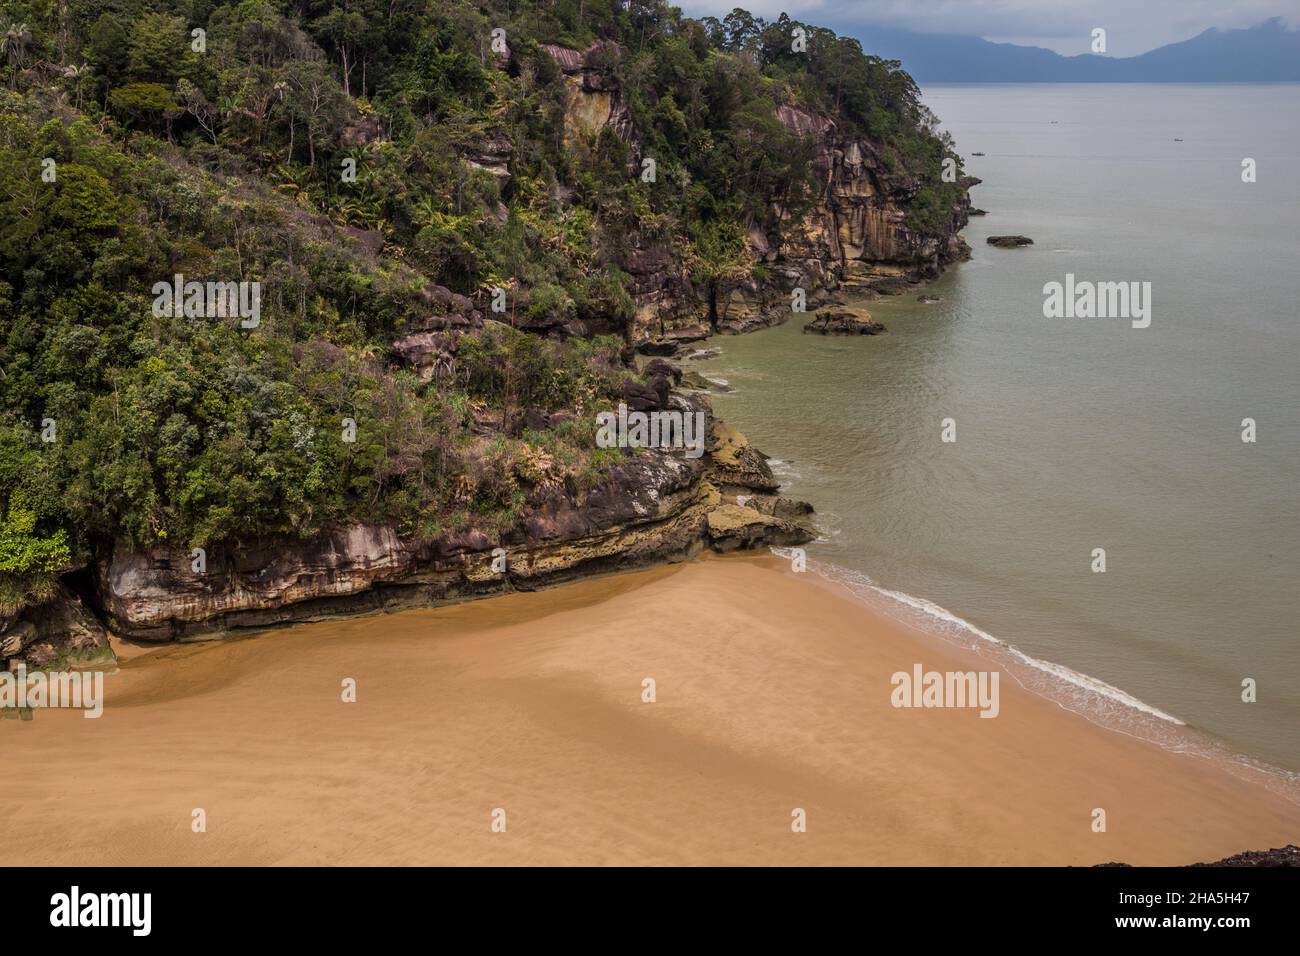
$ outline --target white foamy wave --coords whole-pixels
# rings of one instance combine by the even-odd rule
[[[1025,665],[1093,695],[1179,726],[1185,726],[1185,722],[1138,699],[1114,686],[1065,666],[1033,657],[929,600],[879,586],[865,574],[817,562],[808,566],[822,577],[854,591],[864,588],[923,615],[941,630],[955,636],[970,635],[996,646]],[[773,548],[774,553],[787,550]],[[788,553],[779,556],[789,557]]]
[[[975,635],[979,638],[997,645],[1025,664],[1081,689],[1155,717],[1185,727],[1183,721],[1152,706],[1103,681],[1078,672],[1068,667],[1033,657],[995,637],[938,605],[925,599],[873,585],[869,585],[878,593],[922,612],[946,624]]]
[[[842,535],[842,520],[837,513],[824,511],[815,513],[812,517],[814,526],[819,535],[814,543],[828,543]]]
[[[802,478],[801,474],[793,468],[791,463],[775,458],[768,458],[767,463],[776,477],[781,480],[781,484],[784,485],[789,481],[796,481]]]
[[[806,566],[824,580],[838,585],[877,611],[941,639],[958,642],[980,654],[982,646],[1012,665],[1007,671],[1022,687],[1104,728],[1143,739],[1173,752],[1210,760],[1242,780],[1259,784],[1296,805],[1300,805],[1300,773],[1284,770],[1238,752],[1180,720],[1107,683],[1064,666],[1030,656],[929,600],[879,586],[864,573],[821,562],[807,561]],[[789,560],[795,555],[792,548],[771,548],[773,555]]]

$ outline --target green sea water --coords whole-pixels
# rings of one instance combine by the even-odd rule
[[[1095,85],[936,86],[923,92],[981,184],[973,190],[974,204],[989,211],[965,230],[974,255],[924,291],[943,300],[926,306],[914,294],[864,303],[888,333],[852,339],[801,334],[807,315],[754,335],[712,338],[718,358],[685,364],[733,386],[714,406],[771,457],[788,493],[817,505],[823,536],[807,550],[813,563],[927,606],[934,626],[953,628],[939,607],[1028,656],[1100,681],[1237,753],[1300,772],[1300,252],[1300,87],[1293,85]],[[1140,330],[1125,319],[1051,319],[1043,317],[1044,283],[1077,280],[1151,282],[1152,324]],[[1098,695],[1075,679],[1044,690],[1092,707],[1126,708],[1108,688]],[[1034,246],[1002,251],[984,243],[993,234],[1028,234]],[[943,419],[955,421],[956,442],[940,441]],[[1246,678],[1257,681],[1256,703],[1241,700]],[[1245,158],[1255,159],[1257,181],[1241,181]],[[1257,442],[1241,441],[1246,418],[1256,421]],[[1093,571],[1096,548],[1105,549],[1106,572]]]

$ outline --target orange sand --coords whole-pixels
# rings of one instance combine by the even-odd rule
[[[1002,677],[1000,716],[981,720],[974,710],[907,710],[890,706],[890,675],[918,663],[935,670],[987,669],[989,662],[920,634],[809,581],[775,560],[729,557],[451,607],[303,626],[225,643],[122,649],[123,665],[107,682],[105,716],[95,721],[70,712],[38,712],[33,722],[0,721],[1,864],[1085,864],[1117,859],[1138,864],[1180,864],[1300,841],[1300,808],[1201,761],[1098,728]],[[1108,832],[1091,832],[1092,808],[1106,808]],[[339,699],[345,677],[358,681],[358,703]],[[791,811],[806,810],[807,833],[791,833]],[[206,810],[207,833],[191,832],[191,810]],[[506,810],[506,833],[490,830],[493,808]],[[646,676],[657,682],[657,702],[640,700]]]

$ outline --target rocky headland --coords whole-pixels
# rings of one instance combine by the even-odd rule
[[[239,629],[259,629],[344,615],[400,610],[552,586],[585,577],[689,559],[708,549],[719,552],[805,543],[813,538],[810,505],[778,496],[779,486],[764,456],[742,434],[714,417],[706,395],[678,391],[680,368],[656,358],[625,389],[625,400],[634,410],[703,412],[708,436],[705,453],[694,459],[679,450],[640,449],[612,468],[605,479],[579,498],[556,486],[535,497],[523,521],[499,537],[472,528],[431,540],[406,538],[393,527],[358,524],[305,540],[277,535],[235,542],[206,552],[201,570],[187,547],[137,550],[121,545],[72,576],[53,599],[0,623],[0,655],[7,666],[45,667],[62,660],[106,655],[109,633],[148,642],[224,636]]]
[[[836,300],[837,293],[865,297],[901,294],[939,276],[949,264],[969,258],[970,249],[960,235],[972,211],[968,190],[981,181],[974,177],[962,178],[962,199],[951,208],[942,235],[924,235],[907,225],[908,211],[924,181],[895,167],[875,143],[843,131],[832,117],[781,104],[774,117],[786,130],[810,144],[818,192],[810,210],[798,216],[787,216],[778,200],[773,200],[774,229],[751,228],[746,237],[749,255],[760,268],[749,277],[698,283],[666,244],[646,239],[635,242],[618,264],[630,277],[636,315],[624,331],[631,343],[644,354],[673,355],[680,346],[716,333],[737,334],[779,324],[796,314],[791,308],[792,292],[803,289],[808,310]],[[555,45],[544,46],[566,77],[565,137],[575,147],[609,129],[629,147],[634,168],[644,152],[628,120],[626,104],[611,65],[619,56],[613,44],[600,43],[582,51]]]
[[[623,400],[636,411],[703,411],[708,417],[708,447],[702,457],[644,448],[611,467],[595,486],[578,492],[561,482],[531,489],[522,516],[505,531],[462,525],[429,538],[412,535],[395,524],[337,523],[303,538],[283,533],[245,534],[211,545],[197,561],[192,547],[178,543],[141,548],[101,537],[79,563],[61,572],[56,591],[0,617],[0,666],[39,666],[107,653],[109,632],[148,642],[210,636],[337,615],[455,601],[691,557],[707,548],[720,552],[810,541],[809,506],[784,500],[763,454],[710,412],[707,393],[726,387],[657,359],[624,386]],[[959,198],[918,227],[910,215],[926,185],[925,175],[832,115],[780,102],[769,119],[811,156],[812,199],[796,207],[778,194],[744,236],[745,274],[702,278],[672,236],[626,235],[616,248],[592,247],[618,268],[632,307],[623,315],[580,312],[563,296],[550,300],[525,284],[511,289],[510,329],[557,341],[614,334],[625,342],[624,366],[632,370],[636,355],[673,356],[682,345],[719,333],[743,333],[787,321],[798,298],[808,311],[854,298],[904,294],[971,254],[960,233],[971,213],[969,176],[959,180]],[[483,290],[466,296],[386,258],[393,246],[381,229],[345,225],[297,209],[285,214],[287,228],[323,247],[333,247],[361,273],[386,267],[402,286],[396,334],[369,354],[366,375],[412,374],[432,387],[454,380],[465,344],[498,324]],[[628,172],[637,171],[648,154],[620,78],[627,51],[615,41],[599,41],[581,50],[549,43],[499,56],[494,67],[515,78],[549,58],[561,78],[561,138],[578,155],[613,137],[625,149]],[[525,143],[514,142],[505,127],[486,123],[480,135],[456,143],[460,161],[501,190],[511,187]],[[481,431],[510,436],[573,425],[581,410],[511,408]],[[807,331],[873,335],[884,327],[839,307],[816,314]],[[381,145],[388,133],[371,117],[357,115],[340,132],[341,144],[359,149]],[[322,368],[342,362],[343,349],[323,340],[292,343],[292,360]],[[511,213],[499,200],[484,221],[501,226]],[[552,199],[563,206],[572,189],[560,184]]]

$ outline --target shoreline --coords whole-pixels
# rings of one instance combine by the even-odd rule
[[[977,653],[995,655],[994,659],[1009,669],[1019,686],[1068,712],[1079,715],[1102,730],[1128,735],[1173,753],[1200,758],[1244,780],[1265,787],[1300,808],[1300,775],[1247,753],[1234,750],[1218,737],[1158,708],[1105,681],[1056,662],[1032,656],[927,599],[879,585],[864,574],[832,564],[809,562],[809,568],[820,580],[814,583],[845,593],[871,609],[943,641],[970,648]],[[773,554],[784,558],[789,549],[772,548]],[[963,643],[969,635],[975,638],[974,644]]]
[[[773,557],[710,556],[690,562],[432,609],[299,625],[226,641],[141,648],[125,644],[119,672],[108,677],[104,717],[92,721],[70,712],[40,712],[32,722],[0,724],[7,752],[27,769],[0,782],[10,832],[0,862],[167,864],[459,863],[604,864],[1187,864],[1298,842],[1300,807],[1206,763],[1100,727],[1009,681],[1002,681],[1000,715],[987,721],[971,710],[892,708],[888,675],[920,663],[928,669],[988,668],[987,659],[826,590]],[[342,704],[338,687],[345,676],[357,680],[358,703]],[[208,832],[192,834],[189,813],[199,806],[207,812]],[[1092,833],[1090,813],[1100,806],[1108,815],[1107,833]],[[507,833],[490,832],[494,808],[508,811]],[[807,833],[791,833],[792,809],[807,811]],[[656,679],[656,702],[641,700],[647,676]]]
[[[918,567],[892,566],[879,552],[894,553],[897,542],[880,535],[867,539],[860,528],[835,542],[842,529],[839,512],[846,511],[846,501],[826,474],[837,467],[855,474],[853,467],[862,467],[861,460],[844,462],[817,457],[821,450],[798,446],[801,435],[791,439],[791,423],[797,416],[775,418],[781,426],[756,435],[755,442],[764,447],[774,447],[800,460],[814,480],[805,482],[803,474],[779,459],[769,459],[769,465],[788,492],[815,502],[820,510],[816,520],[820,536],[809,545],[808,570],[815,570],[818,563],[811,557],[821,543],[838,543],[839,548],[827,547],[822,552],[829,555],[828,574],[847,589],[872,592],[861,597],[876,608],[890,603],[907,618],[923,618],[929,627],[952,632],[949,636],[959,643],[973,639],[986,644],[989,653],[1036,671],[1029,682],[1045,696],[1065,707],[1083,712],[1108,729],[1149,739],[1166,748],[1186,751],[1217,763],[1250,780],[1263,782],[1290,800],[1300,804],[1300,769],[1294,765],[1294,748],[1267,746],[1274,741],[1251,736],[1252,726],[1243,731],[1233,725],[1223,726],[1222,715],[1211,709],[1193,693],[1203,688],[1175,670],[1173,679],[1156,685],[1147,674],[1130,666],[1110,666],[1087,653],[1096,634],[1087,634],[1088,615],[1058,615],[1057,621],[1077,623],[1076,632],[1061,631],[1078,642],[1051,644],[1054,633],[1042,640],[1043,604],[1017,603],[1014,587],[999,593],[1002,605],[984,605],[978,593],[945,592],[945,583],[930,578],[918,586]],[[699,344],[701,353],[712,352],[699,374],[707,378],[728,377],[732,386],[728,393],[749,392],[734,404],[721,406],[723,413],[739,420],[763,420],[764,406],[750,397],[766,388],[775,373],[760,349],[736,350],[730,356],[720,349],[724,343],[717,336]],[[810,390],[806,377],[796,380],[798,388],[779,381],[782,401],[806,415],[826,396]],[[948,593],[953,606],[993,612],[984,623],[992,633],[920,595]],[[1172,658],[1154,653],[1148,661],[1135,656],[1115,658],[1122,665],[1148,665],[1164,668]],[[873,581],[864,569],[891,568],[893,580],[902,582],[898,588]],[[903,311],[911,324],[900,322],[899,340],[918,331],[917,313]],[[782,344],[779,353],[802,361],[804,353],[789,353],[790,337],[772,338]],[[922,572],[941,568],[933,553],[918,563]],[[1024,630],[1023,612],[1039,612],[1036,629]],[[805,406],[788,394],[799,389],[817,397]],[[1112,645],[1122,645],[1124,633],[1112,618]],[[873,540],[871,547],[854,552],[845,550],[845,542],[854,541],[860,545]],[[976,574],[956,578],[968,590],[980,577]],[[1016,645],[1017,637],[1037,649],[1031,654]],[[871,299],[849,300],[854,305],[871,305]],[[1128,692],[1131,680],[1143,696]],[[909,527],[894,515],[894,526]],[[905,552],[915,565],[918,555]],[[1106,673],[1106,679],[1094,677],[1093,673]],[[1286,712],[1278,715],[1284,728]],[[828,512],[833,523],[823,524]],[[772,548],[779,555],[789,549]],[[876,316],[890,323],[889,315]],[[904,311],[908,303],[899,300]],[[1009,640],[996,635],[1012,635]],[[1235,691],[1227,699],[1235,701]]]

